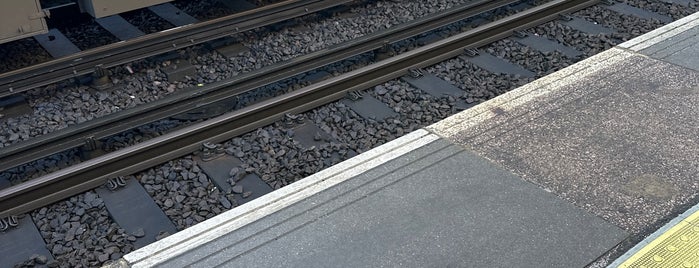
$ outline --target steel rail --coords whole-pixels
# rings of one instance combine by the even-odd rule
[[[82,146],[88,138],[97,140],[152,122],[180,113],[187,112],[249,91],[317,68],[332,63],[379,48],[386,44],[404,39],[510,4],[520,2],[520,0],[479,0],[440,12],[347,42],[319,51],[295,58],[279,64],[270,66],[223,81],[189,89],[150,103],[143,104],[138,107],[113,114],[22,142],[0,149],[0,170],[4,170],[74,148]]]
[[[282,2],[199,23],[182,26],[124,41],[111,44],[88,50],[28,67],[0,74],[0,98],[23,92],[30,89],[46,85],[93,72],[97,66],[107,68],[209,41],[223,37],[309,14],[351,2],[352,0],[289,0]]]
[[[194,152],[205,142],[218,143],[272,123],[287,113],[299,113],[342,98],[350,91],[365,89],[404,75],[411,69],[429,66],[462,54],[466,48],[475,48],[509,36],[515,31],[531,27],[554,19],[561,14],[575,11],[596,4],[600,0],[555,0],[434,43],[359,69],[259,103],[173,132],[121,150],[107,154],[24,183],[0,190],[0,217],[19,214],[38,208],[101,185],[108,178],[132,174],[169,160]]]

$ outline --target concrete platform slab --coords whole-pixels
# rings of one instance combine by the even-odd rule
[[[697,41],[699,38],[699,21],[695,18],[698,16],[694,15],[695,19],[689,22],[676,24],[674,27],[668,27],[661,31],[654,33],[658,36],[666,35],[664,39],[654,39],[646,41],[644,46],[640,43],[631,48],[645,55],[695,70],[699,71],[699,44]]]
[[[269,194],[217,217],[206,226],[193,227],[185,232],[202,234],[207,240],[189,240],[184,234],[172,236],[144,251],[157,251],[159,256],[145,256],[138,252],[127,255],[124,259],[135,268],[143,265],[208,267],[238,265],[251,267],[325,267],[331,262],[339,266],[348,267],[395,266],[401,265],[416,266],[434,265],[452,267],[515,266],[520,267],[580,267],[592,261],[626,236],[625,232],[520,179],[483,158],[420,130],[313,176]],[[268,202],[276,195],[294,199],[272,205],[273,213],[265,212],[258,202]],[[245,217],[264,217],[244,223],[240,222]],[[364,163],[346,169],[342,167],[358,162]],[[326,185],[320,188],[310,186],[317,183]],[[247,205],[257,205],[258,209],[251,210]]]
[[[565,70],[497,98],[485,105],[478,106],[430,127],[433,131],[469,148],[498,163],[529,181],[627,230],[638,232],[666,216],[668,211],[681,204],[699,190],[692,177],[699,173],[699,156],[692,152],[699,151],[699,111],[693,108],[699,99],[699,72],[617,49],[612,49]],[[654,191],[645,188],[657,186]]]
[[[423,130],[418,130],[347,160],[268,194],[238,207],[232,209],[206,221],[206,224],[199,224],[165,238],[156,243],[150,245],[126,255],[117,267],[151,267],[203,245],[210,241],[281,210],[285,207],[301,201],[307,197],[332,187],[368,170],[406,154],[416,148],[431,142],[439,138]]]
[[[263,221],[256,222],[162,264],[169,266],[193,265],[199,267],[242,265],[249,267],[326,267],[329,262],[345,267],[399,266],[482,267],[486,266],[549,267],[580,267],[589,263],[626,236],[624,232],[600,219],[588,214],[497,167],[482,158],[444,141],[436,141],[351,179],[269,216]]]

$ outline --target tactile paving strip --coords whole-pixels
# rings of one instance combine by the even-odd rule
[[[693,268],[695,267],[699,268],[699,210],[695,212],[672,227],[625,260],[619,267],[624,268],[679,267]]]

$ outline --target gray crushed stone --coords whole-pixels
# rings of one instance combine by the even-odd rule
[[[53,263],[48,263],[48,267],[94,267],[103,265],[108,261],[117,259],[133,250],[131,242],[136,240],[112,221],[102,199],[94,192],[90,191],[32,212],[31,215],[55,260]]]
[[[393,2],[376,2],[366,6],[353,7],[349,12],[354,15],[338,18],[325,18],[315,23],[312,16],[301,23],[306,27],[303,32],[295,33],[291,39],[288,28],[275,33],[268,30],[241,34],[236,37],[251,51],[230,59],[226,59],[215,52],[195,56],[200,47],[190,48],[179,53],[191,58],[198,72],[196,76],[184,82],[168,83],[163,72],[158,70],[159,65],[167,65],[168,62],[158,63],[142,61],[111,69],[113,80],[119,90],[101,92],[97,92],[86,87],[75,87],[70,83],[61,83],[28,92],[30,106],[36,110],[33,114],[25,115],[12,119],[0,119],[0,148],[63,128],[158,99],[177,90],[217,81],[266,66],[284,59],[288,59],[404,22],[456,5],[465,1],[448,0],[434,1],[428,3],[414,0],[399,3]],[[93,27],[85,26],[86,31],[94,31]]]

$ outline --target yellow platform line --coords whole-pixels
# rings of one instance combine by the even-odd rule
[[[679,222],[654,239],[624,261],[617,267],[628,268],[674,267],[695,268],[699,268],[699,211],[696,211],[689,216]]]

